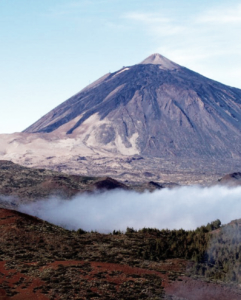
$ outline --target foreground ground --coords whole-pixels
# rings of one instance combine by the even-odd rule
[[[138,232],[128,229],[125,234],[118,232],[106,235],[94,232],[85,234],[82,230],[76,231],[68,231],[38,219],[15,211],[0,209],[0,300],[11,299],[15,300],[36,299],[44,300],[51,299],[156,299],[190,300],[215,299],[221,300],[230,299],[235,300],[241,299],[241,291],[237,284],[229,282],[224,283],[219,280],[208,279],[203,276],[193,275],[191,271],[195,263],[190,260],[180,258],[166,259],[152,257],[156,250],[151,250],[156,241],[161,240],[159,231],[145,230]],[[161,252],[160,257],[164,257]]]

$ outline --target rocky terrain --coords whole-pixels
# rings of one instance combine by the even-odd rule
[[[43,169],[33,169],[24,167],[9,161],[0,161],[0,206],[5,207],[17,207],[18,203],[30,202],[35,200],[48,198],[51,196],[57,196],[66,199],[70,199],[77,194],[85,192],[90,192],[115,189],[117,188],[122,189],[129,189],[129,187],[111,178],[105,177],[88,177],[66,174]]]
[[[221,164],[219,160],[208,163],[205,159],[201,160],[189,159],[175,159],[169,160],[157,157],[149,157],[137,155],[121,155],[94,149],[88,149],[76,138],[69,138],[57,139],[52,137],[48,134],[37,134],[16,133],[9,135],[0,135],[0,147],[1,159],[5,160],[9,160],[28,167],[50,169],[59,172],[63,172],[71,174],[87,176],[100,176],[98,177],[108,176],[125,183],[127,181],[131,183],[141,183],[151,181],[159,182],[160,184],[172,182],[182,184],[190,184],[194,183],[205,184],[209,184],[217,180],[224,175],[241,169],[240,161],[230,161],[229,165]]]
[[[50,170],[26,168],[8,161],[0,161],[0,296],[0,300],[57,299],[131,299],[201,300],[208,299],[218,300],[240,299],[241,295],[240,249],[241,245],[241,220],[236,220],[221,228],[219,219],[194,231],[143,228],[137,231],[132,228],[127,228],[125,233],[117,229],[109,234],[101,234],[97,232],[85,232],[81,228],[76,231],[70,231],[28,215],[7,208],[18,208],[18,204],[46,198],[52,195],[69,199],[78,193],[117,188],[141,190],[148,187],[154,189],[166,187],[151,181],[142,185],[128,186],[109,178],[86,177],[55,172]],[[239,178],[238,174],[230,174],[219,180],[221,184],[225,178],[235,177]]]
[[[146,190],[153,191],[157,189],[168,188],[172,188],[179,185],[172,183],[166,183],[160,184],[153,181],[149,181],[133,184],[124,184],[109,177],[90,177],[75,175],[71,175],[50,170],[29,168],[16,164],[10,161],[0,160],[0,207],[15,209],[21,204],[49,198],[53,196],[64,199],[71,199],[76,195],[82,193],[90,193],[116,189],[134,190],[138,192],[142,192]]]
[[[216,228],[215,224],[219,226],[218,221],[190,232],[182,230],[172,231],[143,228],[137,232],[128,227],[125,234],[115,230],[112,234],[100,234],[96,232],[86,233],[80,229],[76,231],[69,231],[38,219],[15,211],[0,209],[0,300],[53,299],[134,299],[201,300],[207,299],[220,300],[238,300],[241,296],[241,291],[239,285],[240,279],[238,275],[234,278],[228,277],[230,271],[227,265],[230,260],[221,261],[214,257],[211,263],[201,257],[206,253],[212,230]],[[222,235],[216,230],[215,236],[219,235],[219,239],[225,253],[224,242],[225,231],[221,227]],[[232,256],[240,242],[239,240],[228,253],[233,262]],[[240,234],[240,227],[235,222],[227,228],[236,228]],[[208,265],[212,272],[207,273]],[[212,267],[219,266],[219,270]],[[225,242],[229,244],[229,238]]]
[[[229,87],[204,77],[173,62],[158,54],[153,54],[139,64],[122,68],[116,72],[107,74],[57,107],[21,133],[0,135],[0,300],[53,299],[112,299],[221,300],[241,298],[241,220],[235,220],[223,227],[218,219],[193,231],[146,228],[136,230],[128,227],[124,233],[117,228],[111,233],[86,232],[80,228],[76,231],[70,231],[28,215],[10,209],[18,209],[18,204],[47,198],[52,195],[69,199],[79,193],[110,189],[133,189],[139,192],[195,183],[209,185],[218,183],[233,186],[241,185],[241,90]]]
[[[49,168],[58,171],[62,171],[74,174],[90,176],[109,176],[122,181],[137,182],[156,181],[160,183],[171,182],[182,184],[198,183],[203,184],[208,184],[229,173],[238,172],[241,168],[240,158],[241,148],[241,90],[227,86],[205,77],[177,64],[158,54],[153,54],[142,62],[133,66],[125,67],[116,72],[107,74],[78,93],[48,113],[28,128],[22,133],[16,133],[9,135],[0,135],[0,158],[33,167]]]
[[[16,209],[20,203],[25,203],[48,198],[52,196],[56,196],[65,199],[70,199],[76,195],[85,192],[90,193],[96,191],[117,189],[134,190],[138,192],[142,192],[146,190],[152,191],[165,188],[173,188],[179,185],[171,182],[167,183],[160,183],[153,181],[149,181],[138,183],[133,183],[127,182],[124,184],[109,177],[90,177],[75,175],[71,175],[46,169],[37,169],[25,167],[14,163],[10,161],[0,160],[0,207],[11,208]],[[236,173],[232,174],[229,174],[212,183],[215,184],[219,184],[235,186],[240,185],[241,173]],[[151,178],[147,173],[147,180]]]
[[[237,186],[241,186],[241,173],[239,172],[234,172],[236,173],[228,174],[226,175],[218,180],[218,181],[220,184],[234,187]]]

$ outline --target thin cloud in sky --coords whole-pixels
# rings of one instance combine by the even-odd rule
[[[108,8],[107,10],[109,4],[113,3],[113,1],[109,0],[97,0],[99,1],[91,0],[83,0],[79,1],[71,1],[62,3],[51,7],[48,12],[47,15],[51,17],[59,17],[68,16],[70,17],[77,14],[81,14],[85,13],[86,14],[86,18],[90,16],[92,12],[93,13],[97,11],[99,12],[100,8],[104,11],[108,11]]]
[[[219,56],[219,58],[227,56],[240,56],[241,44],[239,41],[240,28],[237,28],[241,22],[241,4],[231,7],[230,3],[224,5],[221,3],[208,9],[203,6],[194,10],[188,11],[184,14],[180,10],[177,4],[177,9],[171,5],[163,7],[156,5],[139,5],[140,10],[136,10],[137,5],[129,5],[130,11],[117,0],[83,0],[81,1],[75,0],[50,6],[49,16],[66,18],[77,28],[85,28],[82,26],[88,22],[90,30],[99,32],[100,28],[106,28],[110,31],[105,32],[105,41],[111,40],[109,36],[127,33],[127,37],[131,32],[135,33],[134,40],[148,35],[151,40],[147,41],[150,46],[150,53],[159,52],[165,56],[178,63],[201,73],[207,76],[225,83],[225,79],[223,80],[215,76],[221,73],[220,66],[215,66],[213,61],[210,65],[212,58]],[[225,70],[227,77],[234,86],[237,81],[236,76],[229,70]],[[230,65],[234,63],[237,69],[241,70],[241,62],[239,63],[233,59]],[[228,28],[224,28],[219,24],[223,25],[228,24]],[[97,20],[99,24],[99,28],[95,28]],[[130,10],[132,6],[135,10]]]
[[[161,14],[155,13],[132,12],[130,12],[123,15],[123,19],[127,19],[127,20],[141,23],[141,25],[145,26],[151,35],[158,36],[158,37],[163,36],[168,36],[172,35],[179,34],[185,30],[185,27],[180,25],[176,25],[174,24],[174,20],[171,18],[166,17]]]
[[[124,18],[136,21],[140,21],[145,23],[148,24],[165,23],[170,23],[171,20],[168,18],[162,16],[162,15],[150,13],[149,13],[132,12],[128,13],[127,13],[123,16]]]
[[[144,12],[138,11],[134,11],[127,13],[123,16],[132,26],[136,26],[152,38],[153,44],[155,43],[156,47],[155,51],[160,53],[172,60],[204,75],[230,85],[239,86],[238,82],[237,75],[241,73],[241,59],[240,55],[241,47],[240,32],[241,26],[241,4],[231,7],[230,9],[230,5],[212,7],[211,9],[203,9],[187,15],[185,19],[179,14],[171,10],[163,12],[158,11],[151,13],[150,11]]]
[[[231,8],[224,7],[226,8],[213,9],[200,16],[197,18],[197,22],[206,23],[218,23],[219,25],[222,24],[229,24],[240,23],[241,25],[241,4],[237,5],[239,6],[229,9]]]
[[[176,17],[170,15],[168,16],[161,14],[157,13],[143,12],[130,12],[123,15],[123,18],[127,19],[130,21],[138,23],[138,25],[144,26],[150,35],[154,35],[156,37],[176,35],[185,42],[185,45],[191,41],[195,43],[198,38],[202,43],[205,40],[209,39],[210,36],[214,36],[218,37],[218,33],[219,34],[227,33],[220,28],[210,28],[210,24],[204,25],[204,23],[224,23],[222,24],[230,23],[231,26],[235,23],[241,23],[241,5],[239,5],[235,8],[231,9],[213,9],[209,11],[205,11],[195,16],[191,15],[187,17],[185,21]],[[231,36],[240,34],[236,29],[235,31],[228,32]],[[190,37],[190,40],[185,39],[185,37]],[[193,36],[197,37],[193,41]]]

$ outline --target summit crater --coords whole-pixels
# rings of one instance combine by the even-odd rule
[[[170,70],[174,70],[179,68],[180,67],[179,65],[175,63],[163,56],[157,53],[151,55],[141,62],[140,64],[152,64],[159,65],[161,69]]]

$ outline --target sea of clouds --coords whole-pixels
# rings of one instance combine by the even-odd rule
[[[164,189],[151,192],[138,193],[133,191],[117,190],[91,194],[84,194],[78,195],[70,200],[68,199],[64,200],[53,197],[47,200],[43,200],[28,204],[21,205],[18,209],[22,212],[30,214],[55,224],[71,230],[76,230],[81,228],[87,231],[95,230],[99,232],[107,233],[116,230],[125,231],[127,227],[132,227],[136,229],[147,227],[162,229],[194,229],[199,226],[204,225],[217,219],[220,219],[223,225],[235,219],[241,218],[241,187],[231,188],[222,186],[206,187],[190,186],[171,189]]]

